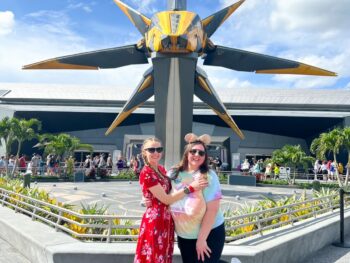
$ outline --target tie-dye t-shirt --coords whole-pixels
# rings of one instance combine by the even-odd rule
[[[214,200],[221,199],[222,197],[219,180],[217,175],[213,170],[209,170],[208,174],[208,187],[207,187],[201,191],[196,191],[187,195],[182,199],[174,203],[170,206],[173,219],[175,223],[175,230],[178,236],[188,239],[197,239],[199,232],[202,219],[206,211],[206,203]],[[172,180],[172,191],[178,191],[189,185],[192,181],[200,176],[199,171],[195,173],[180,172],[178,176],[175,180]],[[225,221],[222,213],[219,208],[213,227],[214,228],[220,225]],[[174,172],[170,170],[168,173],[169,176]]]

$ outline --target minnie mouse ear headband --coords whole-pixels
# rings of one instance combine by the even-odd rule
[[[192,133],[187,133],[184,138],[187,143],[189,144],[198,142],[202,142],[203,144],[207,145],[211,142],[211,138],[208,134],[204,134],[198,137],[198,136]]]

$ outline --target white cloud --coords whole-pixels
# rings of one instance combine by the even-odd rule
[[[72,30],[70,26],[71,21],[65,12],[40,11],[28,15],[24,18],[25,22],[19,21],[16,22],[12,33],[2,37],[0,36],[0,78],[2,82],[54,83],[69,84],[95,84],[99,85],[112,84],[129,88],[131,92],[137,85],[147,67],[141,66],[134,66],[131,71],[129,66],[119,69],[91,71],[69,70],[21,70],[22,66],[44,60],[56,57],[84,52],[90,50],[94,50],[97,48],[88,45],[86,39],[81,36]]]
[[[135,0],[129,0],[127,1],[122,1],[124,2],[128,5],[134,9],[139,11],[141,13],[147,15],[152,15],[158,11],[159,0],[158,2],[155,0],[141,0],[143,1]],[[166,8],[161,8],[162,10]]]
[[[345,90],[346,89],[350,90],[350,82],[345,86]]]
[[[94,3],[90,4],[85,4],[87,3],[78,2],[80,3],[73,3],[69,4],[67,8],[70,9],[81,9],[88,13],[91,13],[93,11],[91,5],[95,4]]]
[[[272,0],[247,0],[223,25],[212,37],[215,44],[266,54],[299,61],[339,73],[339,78],[311,77],[306,77],[287,75],[270,75],[262,77],[251,73],[243,73],[215,67],[203,67],[207,72],[214,87],[219,89],[224,87],[237,88],[311,88],[332,87],[338,79],[350,77],[350,39],[346,25],[350,23],[348,16],[343,15],[348,13],[350,1],[346,0],[324,0],[320,1],[312,0],[305,1],[297,0],[290,1]],[[101,49],[101,42],[107,45],[119,46],[136,42],[139,38],[138,32],[134,30],[117,37],[113,36],[114,26],[96,21],[90,21],[91,29],[102,32],[106,35],[105,40],[99,39],[99,48],[94,44],[72,29],[72,25],[82,21],[72,21],[68,12],[39,11],[25,16],[16,21],[13,12],[0,12],[0,21],[6,17],[9,26],[5,27],[6,23],[0,22],[0,78],[3,82],[30,82],[104,85],[109,84],[128,87],[131,91],[136,87],[143,73],[148,66],[133,66],[110,70],[88,71],[52,70],[26,71],[20,70],[23,65],[50,58],[93,50]],[[148,16],[156,12],[158,8],[165,9],[166,1],[159,6],[155,0],[127,0],[126,3]],[[69,10],[91,8],[94,3],[76,2],[71,1]],[[221,7],[217,7],[212,13],[235,2],[231,0],[220,0]],[[342,83],[350,82],[342,79]],[[121,30],[125,27],[120,24]]]
[[[310,30],[319,32],[323,32],[329,30],[342,28],[346,29],[350,23],[350,19],[348,15],[350,10],[350,2],[347,0],[337,0],[336,2],[328,0],[318,1],[320,0],[310,0],[306,1],[302,0],[295,0],[291,1],[276,1],[276,9],[271,12],[270,21],[273,28],[286,28],[290,30]]]
[[[333,1],[329,0],[292,0],[288,1],[274,0],[250,0],[244,2],[240,8],[228,19],[212,38],[215,44],[225,45],[231,47],[303,62],[338,73],[339,78],[309,77],[303,77],[301,82],[300,77],[291,75],[272,75],[272,86],[282,85],[297,88],[311,88],[332,87],[338,79],[350,77],[350,52],[348,48],[350,44],[348,25],[350,21],[350,1],[346,0]],[[232,4],[231,0],[221,0],[222,7]],[[252,77],[251,81],[255,86],[260,86]]]
[[[15,18],[14,14],[10,11],[6,11],[4,12],[0,12],[0,36],[3,36],[11,33],[15,24]]]

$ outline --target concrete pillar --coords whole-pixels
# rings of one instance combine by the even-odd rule
[[[350,127],[350,116],[346,117],[345,117],[343,122],[343,126],[346,127]]]
[[[170,10],[186,10],[187,3],[186,2],[188,1],[184,0],[168,0],[167,3],[167,9]]]
[[[183,139],[186,134],[192,131],[193,111],[193,104],[194,82],[197,58],[193,57],[169,57],[160,55],[153,58],[154,78],[155,106],[155,128],[156,136],[162,141],[165,148],[164,157],[164,164],[167,169],[179,162],[185,144]]]

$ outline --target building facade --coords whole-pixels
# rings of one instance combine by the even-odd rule
[[[193,132],[197,134],[207,133],[212,136],[213,141],[209,148],[210,155],[214,157],[218,156],[232,167],[236,167],[244,158],[264,158],[270,156],[273,151],[282,147],[286,144],[299,144],[308,152],[311,141],[322,132],[338,127],[350,126],[350,91],[342,90],[333,91],[325,90],[299,90],[259,89],[217,89],[218,93],[231,115],[245,135],[246,139],[240,140],[229,127],[205,105],[194,98]],[[121,110],[130,94],[124,89],[113,87],[94,87],[23,84],[23,87],[8,84],[0,86],[0,118],[7,116],[21,118],[37,118],[43,123],[42,132],[57,133],[64,132],[80,138],[82,142],[93,145],[96,152],[105,152],[122,154],[129,158],[139,152],[140,143],[146,138],[155,134],[154,118],[154,104],[152,100],[146,103],[138,109],[128,118],[109,136],[104,135],[107,128]],[[25,153],[29,154],[33,152],[32,142],[26,144],[24,148]]]

